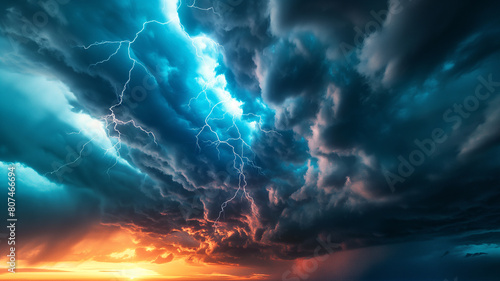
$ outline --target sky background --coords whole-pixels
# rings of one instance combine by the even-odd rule
[[[6,268],[7,230],[0,231],[1,280],[275,280],[494,281],[500,276],[500,129],[500,1],[364,0],[281,0],[93,1],[61,0],[17,1],[0,1],[0,179],[6,187],[8,167],[16,166],[17,274],[9,274]],[[7,188],[0,192],[0,220],[7,223]]]

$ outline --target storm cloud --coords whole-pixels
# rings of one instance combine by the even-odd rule
[[[500,4],[494,1],[319,1],[217,1],[124,1],[4,1],[0,4],[1,56],[0,67],[1,98],[0,157],[2,169],[15,162],[25,176],[19,192],[24,223],[20,232],[27,245],[44,244],[38,255],[28,257],[29,264],[52,259],[49,249],[67,249],[96,227],[108,225],[142,233],[140,247],[152,242],[175,254],[136,249],[136,258],[162,264],[181,258],[194,262],[264,266],[277,262],[313,257],[319,240],[328,237],[350,256],[381,248],[385,254],[378,266],[367,262],[362,274],[349,277],[355,280],[413,280],[410,274],[427,261],[445,260],[443,267],[419,278],[450,279],[456,267],[470,268],[476,275],[458,270],[459,280],[494,280],[499,271],[486,266],[499,260],[497,232],[500,225],[499,157],[500,26]],[[414,256],[401,262],[398,270],[387,273],[395,262],[407,256]],[[313,280],[325,280],[329,270],[319,270]],[[439,251],[452,253],[441,258],[432,246],[441,243]],[[54,240],[56,234],[69,238]]]

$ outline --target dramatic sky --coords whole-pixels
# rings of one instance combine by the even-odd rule
[[[85,0],[1,0],[0,5],[0,161],[1,280],[286,280],[413,281],[422,280],[497,281],[500,274],[500,41],[500,1],[459,0],[195,0]],[[17,274],[6,273],[7,172],[11,165],[16,166]]]

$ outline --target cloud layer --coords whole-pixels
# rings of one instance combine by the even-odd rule
[[[161,251],[152,253],[136,248],[136,258],[164,264],[178,258],[209,263],[260,265],[273,261],[312,257],[320,239],[328,236],[344,250],[445,238],[451,250],[483,244],[499,246],[484,235],[498,230],[500,225],[498,161],[500,73],[498,69],[500,36],[499,4],[492,1],[328,1],[269,1],[198,1],[194,3],[101,1],[21,3],[13,0],[0,3],[2,101],[0,115],[4,121],[1,126],[0,158],[4,169],[8,163],[17,163],[24,169],[26,190],[18,194],[25,202],[23,239],[45,245],[29,262],[52,259],[49,249],[68,247],[95,225],[111,225],[141,233],[141,245],[155,244]],[[487,255],[480,251],[463,254],[467,259],[498,258],[498,252]],[[238,191],[237,197],[221,210],[221,205]],[[381,271],[366,269],[372,276],[381,276]],[[54,233],[63,233],[67,239],[54,239]],[[39,224],[50,217],[50,225]],[[387,259],[399,259],[399,252]],[[403,269],[395,279],[409,272]]]

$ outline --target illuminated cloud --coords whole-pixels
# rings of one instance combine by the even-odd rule
[[[170,277],[205,280],[279,280],[290,269],[289,278],[305,279],[297,270],[313,260],[321,264],[306,279],[410,280],[416,271],[421,279],[495,280],[499,272],[488,265],[498,262],[499,193],[498,94],[500,88],[498,3],[462,1],[304,1],[218,1],[89,1],[52,1],[30,2],[4,1],[0,5],[1,55],[0,62],[0,119],[0,171],[15,163],[18,174],[19,227],[20,255],[27,268],[26,278],[38,273],[47,276],[103,278]],[[324,240],[341,245],[334,253],[321,248],[322,261],[313,259]],[[435,142],[434,129],[440,129],[446,137],[442,143]],[[54,272],[43,272],[52,264]]]

